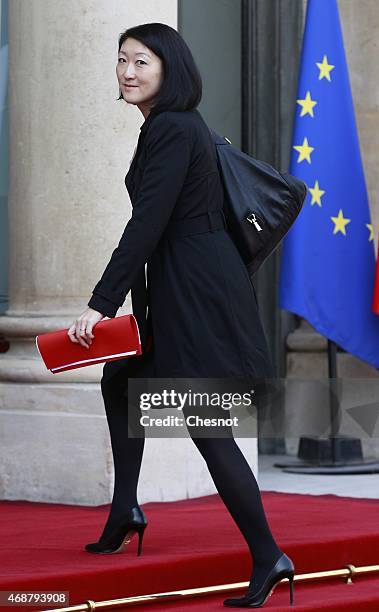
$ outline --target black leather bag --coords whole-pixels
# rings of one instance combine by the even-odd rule
[[[285,172],[280,172],[267,163],[253,158],[232,145],[230,141],[209,128],[216,148],[218,165],[224,189],[224,212],[229,232],[238,249],[250,275],[254,274],[266,259],[279,245],[300,212],[307,193],[307,186],[303,181]]]

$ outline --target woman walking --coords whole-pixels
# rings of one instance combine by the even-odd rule
[[[221,377],[260,377],[274,376],[253,287],[240,255],[227,230],[223,213],[223,188],[218,170],[215,147],[207,126],[197,108],[202,94],[201,78],[189,48],[176,30],[162,23],[147,23],[128,29],[120,36],[116,71],[120,90],[120,99],[139,108],[144,118],[134,157],[125,180],[133,208],[132,215],[86,308],[67,332],[71,340],[87,347],[94,340],[93,328],[104,316],[114,317],[130,289],[133,308],[140,330],[143,355],[104,364],[101,387],[111,439],[115,473],[114,490],[110,514],[99,540],[84,547],[89,553],[118,553],[135,532],[139,537],[138,555],[142,549],[142,537],[148,521],[137,502],[137,488],[145,440],[143,430],[139,437],[128,438],[128,377]],[[272,535],[265,515],[257,482],[231,432],[220,438],[209,432],[209,437],[190,435],[205,461],[218,492],[245,539],[253,559],[253,571],[247,593],[241,598],[224,600],[225,605],[237,607],[261,607],[277,583],[284,577],[289,578],[292,604],[294,566],[288,556],[280,550]]]

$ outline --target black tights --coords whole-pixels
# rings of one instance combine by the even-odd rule
[[[269,570],[280,556],[282,552],[276,543],[271,533],[265,514],[258,485],[254,475],[242,452],[231,434],[231,437],[191,437],[206,462],[208,469],[219,494],[245,539],[254,560],[254,570],[252,579],[257,588]],[[102,535],[106,536],[129,509],[137,505],[137,488],[145,441],[144,437],[128,437],[128,359],[105,363],[101,383],[101,387],[111,439],[115,474],[115,482],[111,510]],[[141,425],[141,432],[145,431]]]

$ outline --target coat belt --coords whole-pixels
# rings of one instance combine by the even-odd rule
[[[208,232],[212,232],[227,228],[226,220],[224,214],[223,209],[218,209],[213,211],[208,211],[200,215],[171,221],[168,225],[164,233],[164,237],[169,238],[173,238]]]

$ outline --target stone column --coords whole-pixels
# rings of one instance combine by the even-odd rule
[[[10,165],[9,188],[9,309],[0,320],[1,331],[11,342],[10,350],[0,362],[1,380],[58,382],[57,377],[46,370],[36,351],[35,334],[66,327],[85,309],[91,292],[119,239],[130,214],[129,200],[123,181],[138,133],[140,118],[138,109],[117,101],[118,89],[115,73],[118,34],[128,23],[130,12],[121,1],[105,4],[93,1],[69,2],[34,0],[27,2],[16,0],[9,5],[9,103]],[[59,374],[59,381],[99,381],[100,365]],[[128,300],[122,310],[131,311]]]

